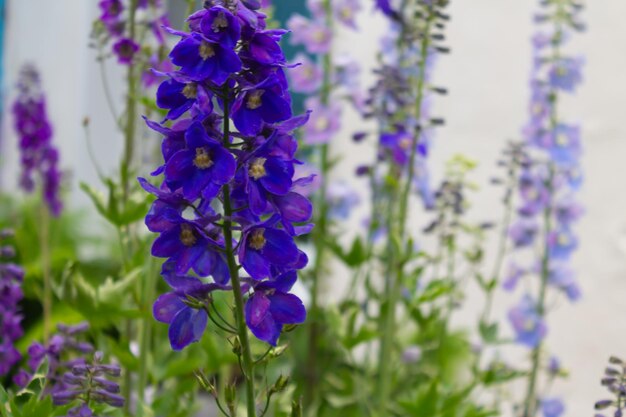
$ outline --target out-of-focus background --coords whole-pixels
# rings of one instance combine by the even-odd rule
[[[574,262],[583,291],[583,297],[575,306],[564,303],[555,306],[550,318],[548,343],[571,372],[569,380],[556,384],[552,392],[565,398],[570,416],[591,415],[594,401],[605,396],[598,382],[609,354],[626,355],[626,192],[626,72],[626,2],[622,0],[602,0],[589,3],[583,15],[589,30],[572,41],[568,48],[585,56],[585,82],[577,94],[564,100],[563,113],[569,120],[581,122],[583,128],[585,153],[583,160],[586,179],[581,198],[587,213],[578,229],[581,245]],[[495,173],[495,162],[506,139],[516,139],[526,118],[531,52],[532,14],[537,3],[533,0],[453,0],[449,10],[453,18],[447,32],[452,53],[438,61],[435,81],[450,90],[450,95],[436,99],[435,113],[446,118],[446,126],[438,131],[435,150],[430,163],[435,181],[441,177],[444,161],[461,152],[481,164],[472,179],[482,187],[473,200],[473,218],[487,220],[499,211],[500,190],[489,186],[489,177]],[[98,1],[54,0],[7,0],[2,68],[5,110],[14,93],[13,88],[19,68],[25,62],[32,62],[40,68],[55,132],[54,141],[60,148],[63,168],[70,171],[71,203],[79,207],[89,203],[77,188],[78,181],[97,183],[96,171],[89,157],[83,119],[90,118],[89,133],[97,162],[106,173],[116,170],[122,147],[122,137],[116,131],[105,100],[100,71],[106,72],[114,102],[122,109],[122,70],[116,65],[99,66],[95,61],[95,52],[88,48],[91,24],[98,14]],[[349,51],[363,66],[363,87],[367,87],[381,35],[385,27],[368,0],[362,0],[364,6],[359,19],[359,33],[341,33],[336,50]],[[363,122],[347,109],[344,113],[344,133],[333,144],[333,152],[344,156],[335,174],[362,192],[363,182],[354,178],[354,168],[372,156],[351,142],[350,133],[361,128]],[[12,116],[4,112],[0,148],[0,182],[3,192],[17,190],[17,140],[11,130]],[[357,231],[368,208],[363,204],[345,229]],[[297,9],[301,2],[294,0],[273,0],[283,16],[288,9]],[[183,2],[171,1],[170,10],[180,15],[184,9]],[[510,300],[504,297],[498,307],[502,317]],[[147,150],[156,138],[145,136],[144,146]]]

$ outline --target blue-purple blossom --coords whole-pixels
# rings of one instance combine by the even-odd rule
[[[139,51],[140,47],[136,42],[131,39],[127,38],[121,38],[113,44],[113,50],[118,59],[118,63],[129,65],[133,62],[134,55]]]
[[[323,20],[310,20],[300,15],[295,14],[291,17],[287,23],[288,28],[292,31],[290,39],[291,43],[296,45],[303,44],[310,53],[321,54],[329,52],[331,43],[332,33]]]
[[[515,332],[517,342],[528,347],[533,348],[537,346],[543,339],[547,332],[547,328],[543,318],[537,309],[536,302],[530,296],[525,295],[519,303],[508,312],[508,317]]]
[[[546,398],[541,401],[541,409],[544,417],[561,417],[565,411],[565,407],[562,401],[558,398]]]
[[[23,297],[22,285],[24,273],[23,269],[6,258],[10,258],[14,256],[14,250],[7,250],[13,247],[7,245],[6,239],[12,235],[12,231],[7,230],[0,231],[0,267],[0,377],[7,375],[11,370],[21,359],[21,355],[15,345],[18,339],[22,337],[23,333],[21,322],[23,317],[20,311],[19,304]]]
[[[287,324],[298,324],[304,322],[306,315],[306,311],[302,302],[297,296],[289,293],[297,278],[295,271],[291,271],[277,277],[273,280],[263,282],[253,286],[255,290],[246,303],[246,323],[256,337],[270,344],[275,346],[282,331],[283,326]]]
[[[333,136],[338,132],[340,128],[341,108],[340,104],[335,102],[324,107],[318,98],[314,96],[306,100],[305,105],[308,110],[311,110],[311,116],[309,122],[304,129],[304,139],[306,143],[312,145],[328,143]]]
[[[20,178],[20,186],[27,192],[32,192],[35,188],[38,178],[42,192],[43,199],[51,213],[56,217],[60,214],[63,206],[60,196],[61,174],[58,167],[59,157],[58,151],[52,144],[53,131],[47,113],[45,97],[42,90],[38,71],[32,65],[26,65],[21,69],[18,85],[19,94],[13,105],[13,113],[15,120],[15,129],[18,136],[21,159],[22,172]]]
[[[323,71],[321,67],[310,59],[307,55],[300,53],[294,57],[293,63],[299,64],[290,71],[290,73],[292,84],[292,90],[296,92],[307,93],[312,93],[316,91],[321,87],[323,79]]]
[[[120,395],[120,387],[117,382],[112,381],[110,377],[120,377],[120,371],[119,367],[103,364],[103,360],[104,356],[102,352],[94,352],[92,363],[86,363],[76,364],[63,375],[64,389],[53,392],[51,396],[55,405],[63,405],[75,403],[81,403],[68,411],[68,417],[77,416],[83,417],[94,415],[90,407],[90,402],[105,404],[109,406],[119,408],[123,407],[125,401],[124,397]]]
[[[157,105],[168,112],[162,123],[146,120],[148,126],[163,136],[162,147],[163,164],[151,174],[165,179],[159,188],[140,178],[142,188],[157,197],[145,219],[148,229],[159,234],[152,247],[152,255],[167,259],[161,274],[172,290],[156,299],[153,309],[154,318],[169,325],[169,339],[173,350],[180,350],[201,339],[212,313],[215,291],[233,291],[235,280],[242,280],[242,295],[248,298],[244,314],[246,323],[255,336],[275,345],[284,325],[304,322],[306,313],[301,302],[289,292],[300,270],[309,260],[294,242],[295,236],[309,232],[312,207],[310,201],[299,192],[299,186],[310,181],[306,178],[294,178],[297,144],[293,131],[308,121],[309,114],[293,117],[286,75],[286,61],[279,42],[285,31],[265,28],[265,16],[259,12],[260,2],[249,0],[224,6],[206,2],[204,8],[188,17],[190,32],[166,31],[180,38],[169,55],[176,70],[157,74],[165,78],[157,92]],[[233,276],[232,263],[237,265],[238,276]]]
[[[549,71],[549,82],[551,86],[568,92],[574,92],[577,86],[581,83],[582,79],[581,71],[583,63],[583,60],[579,58],[560,58],[559,60],[553,63]]]

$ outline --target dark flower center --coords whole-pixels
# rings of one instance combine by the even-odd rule
[[[185,246],[190,247],[196,244],[197,239],[191,226],[187,225],[188,224],[184,224],[182,225],[181,226],[181,231],[179,237],[180,240]]]
[[[189,83],[183,88],[182,93],[187,99],[195,99],[197,96],[197,85],[194,83]]]
[[[254,92],[250,93],[247,99],[246,106],[249,109],[254,110],[260,107],[261,107],[262,103],[262,98],[261,98],[264,92],[264,90],[255,90]]]
[[[130,42],[125,42],[120,45],[118,52],[120,56],[129,59],[133,57],[136,51],[135,50],[134,45]]]
[[[200,169],[207,169],[211,167],[214,163],[211,158],[206,148],[195,148],[196,155],[193,161],[194,166]]]
[[[251,163],[249,169],[249,175],[256,180],[257,180],[267,175],[267,173],[264,165],[266,161],[266,158],[255,158]]]
[[[256,229],[252,234],[249,239],[249,245],[252,249],[259,250],[263,249],[266,243],[266,238],[265,240],[264,233],[265,229],[260,228],[262,229]]]
[[[218,16],[215,18],[211,26],[212,30],[216,33],[228,27],[228,22],[223,12],[219,12]]]
[[[202,59],[205,60],[214,56],[215,56],[215,51],[213,47],[210,43],[206,41],[202,41],[199,47],[199,53]]]

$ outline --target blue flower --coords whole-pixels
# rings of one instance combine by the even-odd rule
[[[517,306],[509,311],[508,317],[516,334],[516,338],[517,342],[528,347],[533,348],[537,346],[543,339],[547,332],[547,328],[542,317],[537,310],[537,307],[534,301],[530,296],[526,295]]]
[[[218,43],[224,46],[234,48],[240,37],[241,31],[241,27],[238,19],[226,8],[219,6],[215,6],[210,8],[201,20],[200,27],[204,36],[211,41]]]
[[[555,398],[546,398],[541,401],[541,406],[542,412],[544,417],[559,417],[565,412],[565,408],[561,399]]]
[[[583,60],[579,58],[561,58],[553,64],[549,72],[549,81],[551,86],[567,92],[574,92],[576,88],[582,81],[581,69],[583,62]]]
[[[254,292],[249,298],[245,307],[245,313],[246,323],[252,332],[257,338],[275,346],[285,324],[299,324],[304,322],[306,318],[306,311],[302,302],[297,296],[287,293],[295,283],[297,276],[294,270],[281,275],[274,280],[263,282],[254,286]]]
[[[289,119],[292,115],[290,101],[285,98],[283,90],[276,79],[269,78],[264,81],[254,86],[246,87],[233,103],[232,112],[233,121],[238,130],[245,135],[256,135],[261,131],[264,122],[269,124],[281,122]]]
[[[231,288],[215,283],[204,283],[195,277],[166,273],[163,277],[173,290],[160,296],[154,303],[153,312],[155,319],[169,325],[169,338],[172,348],[177,351],[181,350],[190,344],[201,339],[208,321],[207,311],[198,306],[209,302],[210,293],[216,290],[225,290]],[[166,270],[172,268],[163,266]]]
[[[197,81],[202,81],[209,80],[221,87],[230,75],[241,69],[241,61],[233,49],[214,42],[210,41],[198,33],[194,33],[182,39],[174,48],[170,54],[171,59],[174,64],[181,67],[181,71],[192,80]]]
[[[255,280],[261,280],[272,276],[272,267],[289,267],[296,264],[300,258],[300,253],[291,236],[283,230],[272,227],[259,226],[248,229],[243,237],[239,252],[239,260],[245,271]]]
[[[217,194],[219,187],[232,179],[236,168],[236,162],[231,153],[223,147],[221,143],[209,137],[200,123],[196,122],[190,126],[186,132],[185,137],[187,148],[178,151],[170,158],[165,167],[165,179],[172,190],[182,187],[183,194],[188,200],[193,201],[202,195],[206,198],[210,198]]]

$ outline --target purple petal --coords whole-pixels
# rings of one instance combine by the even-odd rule
[[[165,293],[158,298],[154,303],[153,308],[153,314],[155,319],[160,322],[170,324],[178,312],[187,307],[186,306],[175,293]]]
[[[190,344],[199,341],[206,327],[208,318],[206,312],[202,310],[197,310],[187,307],[183,309],[174,317],[169,329],[169,338],[173,350],[179,351]]]

